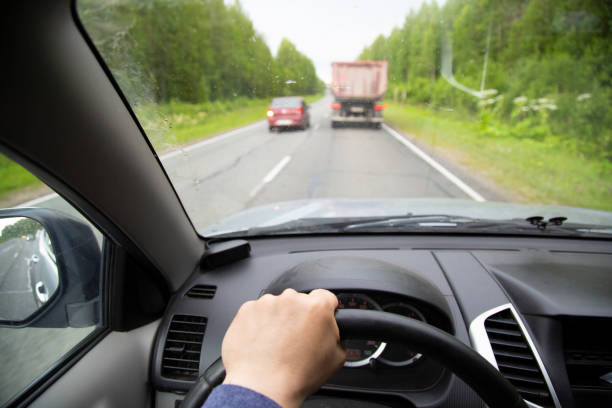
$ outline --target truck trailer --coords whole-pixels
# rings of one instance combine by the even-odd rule
[[[331,118],[333,128],[343,124],[354,123],[372,124],[379,129],[384,119],[382,114],[384,107],[379,102],[385,95],[387,88],[387,61],[356,61],[352,62],[332,62],[332,78],[331,89],[334,99]]]

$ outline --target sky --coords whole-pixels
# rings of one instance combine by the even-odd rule
[[[379,34],[389,35],[394,27],[403,25],[406,16],[411,9],[418,10],[425,0],[239,0],[243,9],[253,22],[257,32],[261,34],[273,53],[276,54],[281,40],[286,38],[296,45],[298,50],[313,60],[318,76],[328,83],[331,77],[331,61],[352,61],[356,59],[364,47],[371,44]],[[438,5],[445,2],[439,0]]]

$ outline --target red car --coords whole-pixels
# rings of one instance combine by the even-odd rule
[[[270,131],[281,128],[298,127],[303,130],[310,126],[309,108],[302,97],[279,97],[273,99],[267,112],[269,127]]]

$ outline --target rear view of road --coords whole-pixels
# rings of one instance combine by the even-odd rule
[[[37,308],[34,297],[31,272],[33,260],[37,254],[35,242],[31,240],[27,241],[21,238],[14,238],[0,244],[0,319],[5,320],[21,320],[34,312]]]
[[[199,227],[205,226],[249,207],[289,200],[324,198],[412,198],[421,197],[479,199],[479,195],[468,187],[462,189],[461,183],[426,161],[405,145],[394,131],[388,128],[381,130],[362,127],[331,128],[329,97],[311,105],[311,128],[305,131],[293,130],[270,133],[265,122],[259,122],[245,129],[163,156],[162,160],[175,187],[195,225]]]

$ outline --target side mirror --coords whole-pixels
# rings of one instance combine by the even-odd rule
[[[100,301],[101,250],[98,241],[89,225],[75,218],[54,210],[38,208],[0,209],[0,327],[83,327],[96,325],[100,317]]]

